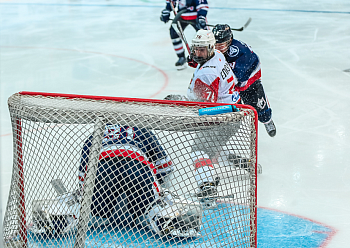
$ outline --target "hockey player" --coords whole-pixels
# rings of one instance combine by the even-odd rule
[[[237,78],[238,82],[234,89],[239,92],[242,102],[253,107],[257,110],[259,121],[263,123],[269,136],[274,137],[276,134],[276,128],[272,118],[272,112],[261,81],[261,69],[259,57],[252,50],[250,46],[241,41],[234,39],[230,26],[226,24],[217,24],[212,30],[215,36],[216,42],[215,48],[219,50],[223,53],[233,72]]]
[[[176,1],[172,0],[166,0],[166,8],[162,12],[160,19],[165,23],[169,22],[170,14],[173,5],[175,9],[177,4],[178,11],[185,9],[187,9],[187,11],[181,15],[180,21],[183,31],[189,24],[194,27],[197,32],[200,29],[206,29],[206,18],[208,9],[208,5],[207,0],[180,0]],[[186,59],[184,50],[182,42],[179,36],[171,25],[170,30],[170,35],[173,45],[175,52],[178,56],[178,60],[174,65],[179,69],[183,69],[186,65]],[[187,22],[181,22],[181,20],[185,21]]]
[[[112,224],[117,225],[130,215],[133,224],[148,228],[160,235],[171,235],[179,237],[195,237],[199,235],[202,211],[200,204],[182,199],[170,191],[163,189],[158,181],[164,183],[165,179],[172,171],[172,163],[154,134],[147,129],[109,124],[105,129],[100,151],[95,180],[93,187],[90,224],[99,227]],[[93,140],[93,135],[84,142],[79,169],[79,181],[83,193],[90,185],[85,185],[86,178]],[[62,197],[58,199],[60,206],[49,206],[44,209],[45,213],[50,213],[49,217],[45,219],[44,223],[49,223],[53,216],[59,215],[61,220],[68,220],[68,216],[75,216],[75,226],[80,214],[76,210],[73,214],[67,206],[67,201],[62,201]],[[61,221],[60,228],[61,233],[68,231],[67,226],[72,230],[70,221]],[[56,209],[67,209],[66,213],[57,213]],[[51,224],[52,230],[59,225]]]
[[[237,79],[225,59],[224,55],[219,51],[215,49],[215,38],[213,33],[208,30],[199,30],[192,41],[191,54],[189,59],[190,63],[198,65],[196,69],[187,91],[187,97],[179,95],[169,95],[164,99],[171,100],[185,100],[221,103],[230,103],[234,104],[239,103],[240,99],[239,93],[234,89],[237,83]],[[223,153],[223,147],[228,141],[238,130],[240,124],[229,124],[231,125],[219,126],[202,132],[198,132],[194,140],[191,156],[195,170],[195,176],[199,189],[197,196],[204,199],[207,198],[205,202],[207,207],[215,207],[215,201],[208,199],[217,194],[217,187],[220,181],[220,177],[230,177],[224,168],[230,154]],[[241,158],[237,155],[236,157],[238,161]]]

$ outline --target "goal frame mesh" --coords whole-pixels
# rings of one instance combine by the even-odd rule
[[[22,120],[26,120],[59,123],[67,123],[72,124],[72,120],[66,119],[64,122],[65,116],[60,116],[56,119],[53,115],[46,120],[40,119],[33,113],[26,114],[24,115],[12,113],[13,137],[14,154],[13,163],[13,173],[17,174],[16,178],[18,182],[18,197],[17,201],[20,206],[18,206],[19,212],[16,220],[20,222],[19,230],[17,230],[17,241],[6,245],[7,235],[8,230],[4,229],[3,234],[5,247],[27,247],[28,239],[26,213],[25,202],[26,204],[25,194],[24,171],[22,142]],[[55,99],[53,98],[75,99],[91,101],[95,101],[101,103],[106,102],[133,103],[140,103],[172,106],[177,107],[190,107],[205,108],[226,105],[230,104],[219,103],[197,102],[160,100],[152,99],[129,98],[121,97],[97,96],[69,94],[51,93],[23,91],[13,95],[22,96],[40,96]],[[255,237],[252,243],[257,248],[257,161],[257,147],[258,123],[256,110],[252,107],[247,105],[237,104],[235,106],[239,109],[249,110],[254,113],[254,119],[253,123],[255,130],[255,140],[254,149],[255,159],[254,163],[255,169],[255,190],[253,198],[256,201],[250,204],[254,204],[254,215],[252,219],[251,227]],[[7,216],[7,210],[6,212],[3,226],[5,227],[10,222],[16,221]],[[97,118],[86,117],[86,120],[79,120],[79,123],[92,123]],[[195,123],[183,123],[187,127],[192,125],[194,129],[198,128],[202,129],[206,127],[193,125]],[[213,123],[223,121],[219,117],[213,116],[211,120]],[[12,181],[10,191],[14,190]],[[84,239],[83,233],[82,236],[76,235],[82,239]],[[159,128],[169,128],[165,126],[159,126]],[[178,126],[177,129],[181,130],[182,126]],[[102,125],[97,121],[96,125]],[[82,232],[86,234],[86,229]],[[11,197],[9,195],[9,203]]]

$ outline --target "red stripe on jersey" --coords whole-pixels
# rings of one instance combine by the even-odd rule
[[[157,171],[153,163],[150,162],[146,160],[145,159],[143,156],[138,153],[134,151],[127,150],[121,149],[117,149],[119,150],[110,150],[102,152],[99,157],[100,160],[105,158],[120,157],[128,157],[136,160],[143,163],[144,164],[149,166],[152,171],[154,175],[157,174]]]
[[[172,165],[172,161],[169,161],[169,162],[162,164],[158,166],[158,169],[162,169],[167,167],[171,165]]]
[[[160,190],[158,184],[155,182],[153,182],[153,184],[157,192],[160,193]]]
[[[250,87],[255,81],[261,78],[261,70],[259,70],[259,71],[247,80],[247,84],[245,86],[241,87],[235,86],[235,89],[238,91],[243,91]]]
[[[151,162],[149,165],[149,166],[153,172],[154,176],[157,172],[157,171],[155,167]]]
[[[180,48],[174,48],[175,51],[178,51],[183,49],[182,45]]]
[[[204,166],[208,166],[212,168],[214,168],[212,164],[212,161],[209,159],[201,158],[194,161],[195,170],[196,169],[197,169]]]
[[[232,75],[227,81],[229,83],[231,83],[233,80],[234,79]]]
[[[197,18],[197,13],[194,14],[196,15],[187,16],[183,16],[182,14],[181,18],[184,20],[188,21],[192,20],[196,20]]]
[[[139,161],[146,165],[148,165],[153,164],[146,160],[145,159],[145,158],[138,153],[134,151],[127,150],[121,149],[117,149],[119,150],[110,150],[100,153],[99,160],[107,158],[118,157],[128,157]]]

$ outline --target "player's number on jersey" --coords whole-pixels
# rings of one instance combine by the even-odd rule
[[[134,131],[132,127],[123,127],[116,125],[107,125],[106,128],[104,135],[104,141],[106,141],[110,139],[121,139],[125,137],[130,140],[134,139]]]

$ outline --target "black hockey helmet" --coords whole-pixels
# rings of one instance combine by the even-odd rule
[[[233,34],[229,25],[227,24],[216,24],[212,31],[215,37],[216,41],[216,43],[223,43],[228,41],[232,39],[233,39]]]

